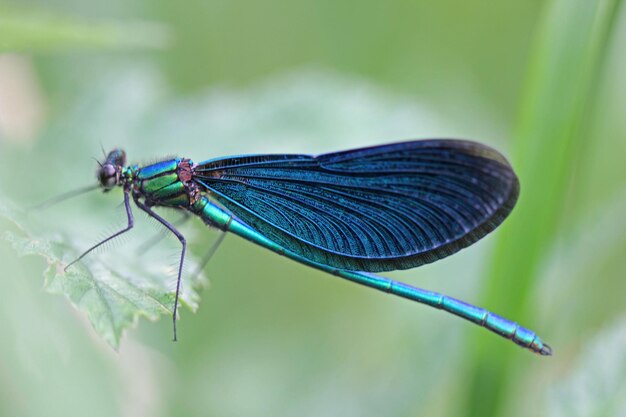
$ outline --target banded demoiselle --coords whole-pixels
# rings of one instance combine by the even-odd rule
[[[131,197],[137,207],[159,222],[178,238],[182,246],[178,270],[173,315],[175,341],[178,301],[187,241],[177,228],[153,210],[158,207],[174,208],[199,217],[209,226],[234,234],[298,262],[362,285],[438,308],[468,320],[541,355],[551,355],[553,350],[532,331],[486,310],[447,296],[375,275],[370,273],[412,268],[444,258],[477,241],[501,224],[514,207],[519,193],[519,182],[511,166],[502,155],[490,147],[472,141],[436,139],[403,142],[312,156],[293,154],[248,155],[211,159],[197,164],[186,158],[171,158],[146,166],[126,165],[126,154],[121,148],[112,150],[98,169],[98,188],[108,191],[116,187],[122,187],[128,223],[126,227],[88,249],[68,267],[99,246],[132,229],[134,224],[130,201]]]

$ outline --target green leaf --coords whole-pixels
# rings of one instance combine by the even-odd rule
[[[65,270],[68,261],[76,258],[84,248],[77,247],[70,238],[57,234],[51,235],[24,225],[36,223],[17,214],[16,210],[5,207],[0,206],[0,221],[9,225],[9,229],[1,233],[0,237],[9,242],[20,256],[34,255],[45,259],[46,267],[43,273],[45,280],[44,288],[50,292],[67,296],[73,305],[81,311],[85,312],[97,333],[105,339],[113,348],[117,349],[124,330],[135,323],[140,316],[155,321],[163,315],[172,316],[175,292],[174,287],[177,265],[154,262],[155,256],[138,256],[133,250],[97,255],[92,254]],[[181,288],[181,302],[193,311],[198,308],[199,296],[197,292],[206,282],[206,278],[201,273]],[[195,263],[187,256],[186,266],[196,268]],[[156,247],[152,250],[158,253],[160,248]],[[168,257],[159,255],[157,259],[163,259]]]
[[[116,49],[139,48],[164,48],[169,42],[170,34],[166,27],[160,24],[144,22],[105,22],[93,21],[83,18],[48,13],[38,10],[29,10],[0,7],[0,52],[33,51],[44,51],[66,49],[82,49],[101,48]]]

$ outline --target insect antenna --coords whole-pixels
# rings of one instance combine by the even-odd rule
[[[86,186],[81,188],[69,191],[56,196],[44,201],[28,209],[27,208],[27,213],[32,211],[50,207],[57,204],[69,199],[79,196],[86,193],[100,188],[99,184],[94,185]]]

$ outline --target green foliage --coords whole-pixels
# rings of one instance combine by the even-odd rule
[[[46,267],[43,274],[45,281],[44,287],[48,292],[65,295],[78,309],[86,313],[96,332],[114,348],[118,349],[123,331],[135,323],[140,316],[155,321],[162,315],[172,315],[175,294],[171,284],[172,268],[159,262],[155,263],[154,259],[128,250],[111,256],[91,256],[65,270],[68,261],[80,254],[80,250],[72,244],[72,238],[55,236],[51,237],[40,231],[35,233],[23,225],[29,222],[25,218],[18,222],[19,215],[13,210],[4,209],[0,211],[0,219],[13,226],[1,235],[21,256],[34,255],[41,257],[45,260]],[[198,306],[199,297],[196,291],[206,279],[200,274],[186,284],[192,289],[181,291],[181,302],[195,312]],[[188,259],[187,266],[197,267],[193,261]],[[81,222],[76,220],[72,223],[76,226]]]
[[[500,233],[488,279],[484,304],[500,311],[508,311],[515,317],[535,317],[529,315],[533,285],[541,273],[541,266],[554,243],[562,220],[566,197],[576,165],[585,149],[584,144],[586,130],[585,115],[593,111],[596,84],[608,50],[608,45],[621,1],[590,2],[585,0],[553,0],[544,10],[544,16],[535,40],[535,46],[519,111],[519,123],[516,130],[514,164],[518,171],[523,190],[517,208]],[[493,415],[505,400],[506,386],[514,374],[511,352],[502,349],[491,341],[481,341],[473,371],[471,388],[467,400],[473,415]],[[495,401],[485,402],[480,399],[487,393],[495,394]]]
[[[162,25],[149,23],[125,23],[90,21],[86,19],[34,10],[0,7],[0,52],[48,51],[74,49],[90,49],[97,48],[112,49],[163,48],[169,41],[169,34],[166,27]]]

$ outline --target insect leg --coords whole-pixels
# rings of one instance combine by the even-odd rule
[[[215,253],[223,241],[226,236],[226,230],[220,229],[220,234],[217,239],[210,248],[199,263],[194,273],[193,277],[198,276],[208,263]],[[232,220],[232,215],[227,222],[226,229],[229,226]]]
[[[182,271],[186,250],[187,243],[185,238],[176,228],[155,212],[148,206],[140,201],[139,201],[138,197],[134,196],[134,200],[138,207],[145,212],[151,217],[155,219],[172,232],[178,239],[181,242],[182,248],[178,271],[174,306],[173,311],[173,326],[174,336],[173,340],[176,341],[177,337],[176,322],[180,288],[181,283]]]
[[[162,233],[159,231],[154,237],[146,241],[137,247],[137,254],[142,255],[148,251],[163,239],[165,238],[166,234]],[[186,211],[183,211],[183,217],[172,223],[173,226],[176,227],[183,225],[185,223],[192,217],[190,213]]]
[[[127,232],[133,228],[134,224],[134,219],[130,205],[129,194],[126,190],[124,193],[124,203],[126,211],[127,217],[127,227],[117,232],[96,244],[91,247],[85,251],[77,258],[68,264],[64,269],[64,271],[67,271],[69,267],[78,262],[88,254],[105,243]]]

